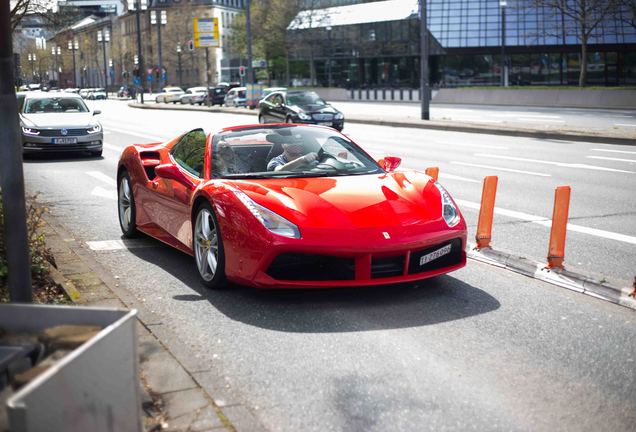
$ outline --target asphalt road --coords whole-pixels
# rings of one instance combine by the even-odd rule
[[[636,141],[636,110],[559,108],[485,105],[473,105],[431,104],[430,109],[431,120],[441,120],[454,121],[492,126],[500,126],[547,130],[579,130],[591,133],[600,133],[607,132],[623,136],[633,136]],[[385,118],[420,119],[421,113],[420,103],[386,102],[381,103],[369,102],[334,102],[332,103],[346,115],[380,115]]]
[[[202,370],[212,369],[268,430],[364,431],[407,430],[632,430],[636,420],[634,311],[472,261],[463,270],[415,285],[353,290],[274,292],[235,287],[219,292],[208,292],[199,286],[192,258],[144,238],[126,248],[94,251],[96,259],[168,326],[191,351]],[[509,211],[497,215],[493,243],[497,248],[539,259],[547,253],[547,227],[527,220],[529,215],[550,217],[554,185],[569,184],[573,187],[571,216],[577,230],[569,232],[566,261],[589,273],[624,281],[631,279],[635,267],[635,162],[588,158],[594,156],[636,160],[633,147],[547,141],[347,124],[345,131],[377,157],[387,153],[403,156],[405,167],[441,166],[441,180],[454,195],[473,230],[483,175],[499,174],[498,208]],[[39,158],[25,161],[27,190],[40,193],[40,198],[78,241],[95,250],[120,236],[116,208],[115,168],[120,151],[130,143],[164,139],[202,125],[207,131],[245,122],[249,118],[241,115],[133,110],[117,100],[92,103],[103,111],[106,145],[103,159],[75,157]]]

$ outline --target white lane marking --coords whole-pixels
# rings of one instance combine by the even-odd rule
[[[109,130],[125,134],[132,135],[140,137],[149,139],[152,141],[159,141],[164,142],[168,140],[170,138],[161,137],[144,133],[123,129],[110,127],[111,126],[106,126]],[[177,135],[176,133],[175,136]]]
[[[485,144],[460,143],[437,142],[436,142],[432,143],[436,145],[460,146],[464,146],[474,148],[482,148],[493,149],[506,150],[510,148],[506,146],[491,145]]]
[[[144,240],[127,239],[121,240],[90,241],[86,242],[90,249],[96,251],[107,251],[140,248],[156,247],[161,246],[159,243],[155,243]]]
[[[551,174],[540,173],[528,171],[512,169],[508,168],[499,167],[488,165],[475,164],[456,161],[451,161],[451,164],[453,164],[473,167],[490,169],[518,173],[532,175],[546,177],[551,177]]]
[[[113,132],[107,131],[103,131],[104,136],[105,135],[108,135],[112,133]]]
[[[551,119],[539,118],[519,117],[515,119],[522,121],[539,122],[544,122],[561,123],[565,123],[565,120],[559,120]]]
[[[99,186],[95,187],[91,192],[92,195],[107,199],[116,201],[117,199],[117,192],[113,190],[108,190]]]
[[[518,161],[552,165],[561,167],[586,169],[603,171],[616,172],[628,173],[635,174],[636,172],[615,169],[603,167],[584,164],[574,164],[551,161],[533,159],[501,155],[480,153],[476,153],[475,156]]]
[[[538,118],[555,119],[559,119],[563,117],[556,115],[551,115],[533,114],[521,112],[513,112],[509,113],[502,113],[492,114],[499,117],[504,117],[527,118]]]
[[[628,124],[618,123],[613,125],[615,126],[632,127],[636,127],[636,124]]]
[[[503,123],[504,120],[485,119],[481,117],[471,117],[459,116],[454,118],[457,120],[474,121],[474,122],[483,123]]]
[[[99,171],[88,171],[90,172],[86,172],[86,174],[107,184],[110,186],[116,186],[117,184],[115,179]]]
[[[481,181],[472,179],[444,173],[440,173],[438,177],[442,179],[455,180],[474,183],[481,183]]]
[[[592,148],[594,149],[590,149],[590,151],[609,152],[613,153],[630,154],[635,154],[636,156],[636,152],[632,151],[613,150],[609,149],[604,149]]]
[[[587,156],[587,158],[605,160],[615,161],[628,162],[632,162],[632,163],[636,162],[636,160],[632,159],[612,158],[612,157],[592,156]]]
[[[594,236],[623,242],[636,245],[636,237],[608,231],[586,227],[569,223],[567,225],[567,230],[570,231],[582,233]],[[499,215],[521,220],[533,223],[550,228],[551,226],[551,220],[547,218],[520,212],[495,207],[494,212]],[[461,206],[477,210],[481,209],[479,203],[459,199],[455,199],[455,201],[461,208]]]

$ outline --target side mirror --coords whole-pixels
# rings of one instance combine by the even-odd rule
[[[401,157],[387,156],[382,159],[379,159],[377,162],[380,166],[383,169],[387,172],[392,172],[396,169],[398,168],[401,163]]]
[[[182,184],[190,188],[194,188],[194,184],[176,165],[172,164],[163,164],[155,167],[155,174],[161,178],[170,179]]]
[[[95,110],[94,112],[93,110],[93,115],[97,115],[101,114],[101,110]]]

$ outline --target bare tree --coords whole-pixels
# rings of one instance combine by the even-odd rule
[[[581,45],[581,56],[579,82],[579,86],[582,87],[586,85],[587,75],[587,48],[589,39],[600,24],[615,14],[620,0],[533,0],[534,5],[551,9],[555,12],[563,15],[571,20],[575,27],[574,35],[577,37]]]
[[[636,0],[619,0],[619,7],[617,8],[616,15],[617,20],[622,21],[628,24],[632,27],[636,29]]]

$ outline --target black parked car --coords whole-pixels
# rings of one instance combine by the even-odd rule
[[[302,123],[326,125],[341,131],[344,126],[344,115],[332,106],[328,104],[316,93],[312,91],[278,91],[270,94],[265,98],[259,102],[259,123]]]
[[[209,95],[212,97],[210,105],[217,105],[223,106],[225,101],[225,96],[230,89],[241,86],[237,81],[232,83],[220,83],[214,87],[210,89]],[[205,102],[207,105],[207,98]]]

